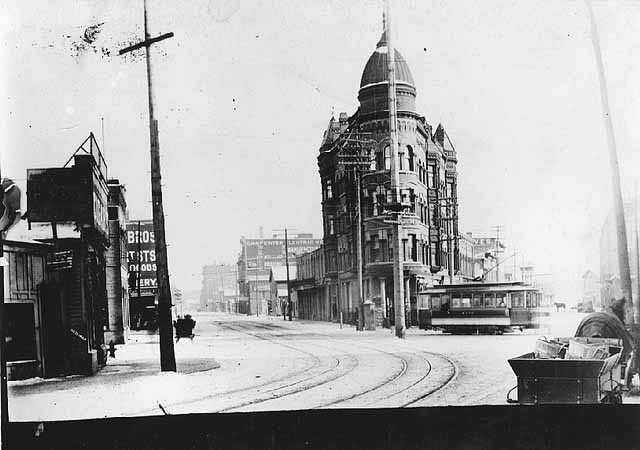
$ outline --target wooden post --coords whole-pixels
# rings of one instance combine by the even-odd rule
[[[634,312],[628,250],[628,244],[620,178],[619,166],[617,154],[615,137],[608,98],[606,79],[598,35],[597,27],[591,2],[586,0],[591,24],[591,37],[597,66],[600,89],[602,111],[608,143],[610,166],[611,172],[617,236],[618,260],[622,292],[626,300],[626,322],[630,325],[634,323]]]
[[[145,40],[119,51],[120,55],[145,47],[145,54],[148,90],[149,123],[150,135],[151,183],[156,260],[158,287],[158,306],[161,371],[176,371],[176,366],[173,339],[173,332],[171,306],[171,293],[168,268],[165,232],[165,226],[162,193],[162,183],[160,163],[160,151],[158,131],[158,122],[155,118],[154,112],[155,108],[155,95],[152,80],[152,62],[150,46],[155,43],[174,36],[172,32],[164,34],[154,38],[150,38],[147,2],[144,0],[144,26]]]
[[[288,317],[289,321],[292,321],[292,304],[289,285],[290,283],[289,267],[288,256],[288,239],[287,228],[285,228],[285,261],[286,267],[287,289],[287,297],[288,313]]]
[[[363,288],[363,275],[362,240],[362,225],[361,208],[360,177],[359,168],[356,168],[355,172],[356,192],[356,212],[357,216],[356,249],[358,265],[358,306],[359,311],[358,330],[363,331],[365,327]]]
[[[399,175],[397,121],[396,88],[395,73],[395,49],[392,44],[390,6],[390,0],[386,0],[386,30],[388,73],[389,128],[391,143],[391,186],[394,198],[393,202],[399,207],[401,203]],[[403,255],[401,250],[402,240],[402,226],[400,220],[402,214],[398,213],[393,228],[393,270],[394,292],[395,333],[398,338],[405,338],[405,331],[404,294]]]

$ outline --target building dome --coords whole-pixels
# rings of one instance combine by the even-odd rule
[[[388,111],[388,48],[386,38],[386,32],[383,32],[376,49],[370,57],[366,64],[362,75],[358,97],[360,104],[360,112],[364,115]],[[399,113],[406,112],[415,113],[415,103],[416,89],[412,74],[407,63],[398,50],[394,48],[395,56],[395,71],[397,106]]]
[[[388,75],[387,72],[387,63],[388,49],[386,39],[386,32],[383,32],[376,49],[370,57],[365,66],[361,79],[360,87],[361,89],[367,86],[382,82],[386,83]],[[407,84],[415,88],[415,84],[411,72],[407,63],[401,54],[395,48],[395,69],[396,83],[402,83]]]

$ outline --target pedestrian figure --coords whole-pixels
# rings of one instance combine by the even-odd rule
[[[112,340],[109,342],[108,353],[109,357],[114,358],[115,358],[115,354],[116,350],[114,342]]]

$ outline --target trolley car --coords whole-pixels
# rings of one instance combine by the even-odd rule
[[[419,293],[418,305],[422,328],[432,328],[455,333],[500,333],[517,329],[535,328],[539,327],[541,317],[549,314],[541,310],[540,303],[542,296],[538,289],[520,282],[503,282],[501,283],[475,283],[444,285],[421,289]]]

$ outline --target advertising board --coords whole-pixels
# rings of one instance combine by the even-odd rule
[[[245,242],[248,267],[255,267],[255,260],[258,259],[267,266],[276,265],[281,265],[285,263],[285,240],[281,238],[275,238],[273,239],[246,239]],[[288,249],[288,254],[290,262],[298,255],[312,251],[316,249],[322,245],[322,239],[304,238],[289,238],[287,243]]]
[[[76,165],[66,168],[27,169],[27,196],[29,208],[29,222],[76,222],[82,225],[92,226],[105,235],[108,235],[108,210],[107,202],[108,194],[106,182],[96,167],[92,156],[86,155],[78,155],[75,160]]]
[[[157,290],[157,281],[155,243],[155,238],[153,225],[153,221],[149,220],[142,220],[140,221],[128,221],[126,227],[127,249],[128,266],[130,274],[136,274],[131,278],[136,281],[130,285],[130,291],[133,295],[137,295],[138,286],[142,294],[148,294]]]

